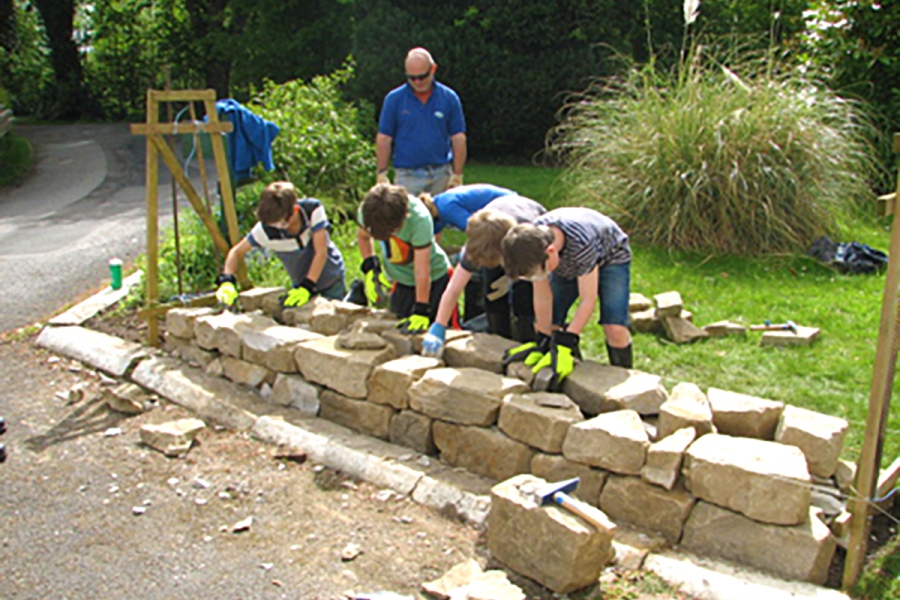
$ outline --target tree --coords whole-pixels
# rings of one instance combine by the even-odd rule
[[[15,0],[0,0],[0,48],[8,52],[12,51],[15,41]]]
[[[89,98],[83,80],[82,67],[77,46],[73,38],[73,31],[75,0],[35,0],[43,20],[50,50],[50,59],[56,79],[56,87],[54,111],[59,118],[68,119],[78,118],[89,111]]]

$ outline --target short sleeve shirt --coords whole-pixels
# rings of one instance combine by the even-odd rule
[[[430,276],[432,281],[446,275],[450,264],[447,255],[439,245],[435,243],[432,216],[425,206],[417,197],[409,196],[407,216],[402,227],[386,242],[376,241],[381,248],[385,272],[391,280],[406,286],[415,286],[414,263],[414,250],[430,247]],[[358,222],[364,225],[360,207],[358,214]]]
[[[627,263],[631,261],[631,252],[627,234],[610,218],[594,210],[580,207],[567,207],[550,211],[534,220],[535,225],[555,226],[561,230],[565,237],[565,243],[559,255],[560,262],[553,274],[567,278],[574,278],[588,274],[596,267]]]
[[[429,100],[423,104],[416,96],[409,84],[405,84],[389,92],[385,98],[379,120],[379,133],[393,138],[393,163],[396,168],[412,169],[435,165],[445,165],[453,160],[451,137],[466,130],[466,125],[461,103],[455,91],[435,80]]]
[[[468,220],[474,213],[483,208],[490,202],[500,197],[515,194],[511,190],[488,184],[475,184],[455,187],[435,196],[433,200],[439,214],[434,220],[434,232],[438,233],[446,227],[451,227],[461,231],[465,231]]]

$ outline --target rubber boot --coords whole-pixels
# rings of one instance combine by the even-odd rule
[[[633,366],[633,357],[632,344],[622,348],[614,348],[607,343],[606,346],[610,365],[620,367],[631,369]]]
[[[4,417],[0,417],[0,435],[4,434],[7,430],[7,427],[6,422]]]
[[[4,463],[7,459],[7,452],[6,447],[4,444],[0,444],[0,463]]]
[[[530,318],[522,318],[513,316],[512,321],[512,339],[519,342],[526,342],[533,341],[535,337],[534,321]]]

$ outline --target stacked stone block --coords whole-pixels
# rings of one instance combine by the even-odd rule
[[[167,347],[182,358],[258,390],[270,385],[268,400],[440,459],[447,465],[501,481],[536,476],[552,482],[578,476],[581,481],[574,495],[614,519],[660,535],[673,545],[754,566],[779,575],[821,583],[834,551],[834,537],[821,519],[835,520],[834,511],[812,511],[811,484],[846,479],[847,466],[838,460],[847,426],[846,421],[777,402],[713,388],[704,391],[687,381],[667,391],[659,376],[588,361],[580,362],[559,393],[532,392],[526,380],[531,371],[514,368],[503,374],[501,355],[516,343],[490,335],[453,332],[442,360],[417,356],[422,338],[400,335],[388,314],[321,298],[301,309],[280,310],[278,289],[241,297],[243,306],[265,310],[240,315],[203,308],[174,309],[167,317]],[[502,491],[495,495],[510,503],[510,515],[524,509]],[[654,301],[680,311],[678,297],[668,302]],[[634,306],[650,305],[646,298],[632,298]],[[567,590],[575,576],[555,585]],[[750,541],[737,544],[735,531]]]

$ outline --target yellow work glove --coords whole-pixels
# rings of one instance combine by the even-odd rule
[[[299,308],[305,305],[312,297],[318,293],[317,284],[306,277],[298,287],[291,290],[282,298],[282,306],[289,307]]]
[[[219,302],[229,307],[233,305],[239,296],[236,286],[236,280],[233,274],[220,274],[217,279],[216,282],[219,287],[216,292],[216,297]]]
[[[411,335],[426,332],[430,326],[429,309],[429,303],[424,303],[416,302],[414,306],[412,314],[398,323],[398,327],[402,333]]]
[[[504,370],[513,362],[524,362],[526,366],[531,367],[538,363],[541,359],[549,350],[551,338],[548,335],[538,332],[536,341],[524,343],[519,346],[509,349],[504,353],[502,363]]]
[[[453,173],[449,179],[448,185],[448,189],[464,185],[463,184],[463,173],[458,173],[460,174]]]
[[[387,298],[390,296],[391,282],[381,270],[379,261],[377,257],[373,255],[365,259],[362,264],[364,289],[367,300],[372,307],[384,307],[387,303]]]
[[[545,367],[551,367],[554,372],[547,391],[557,391],[563,380],[573,372],[576,358],[580,359],[579,343],[580,339],[578,335],[567,331],[555,331],[551,339],[550,350],[532,367],[532,371],[535,375]]]

